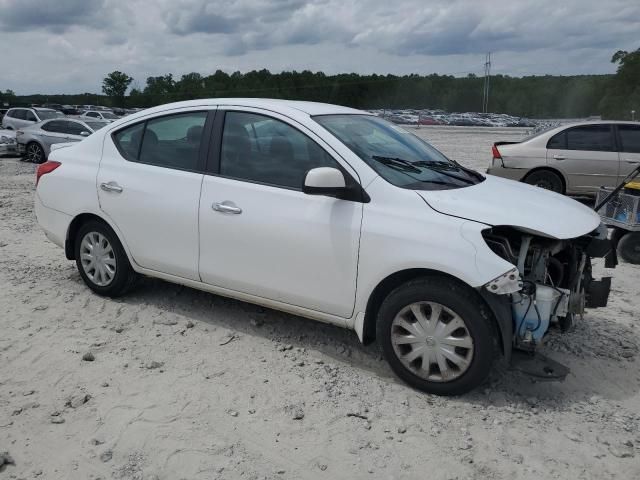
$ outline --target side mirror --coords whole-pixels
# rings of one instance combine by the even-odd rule
[[[90,134],[91,133],[87,131],[84,131],[80,132],[80,135],[84,137],[88,137]]]
[[[310,195],[321,195],[339,197],[343,196],[347,189],[343,173],[339,169],[328,167],[318,167],[308,171],[305,178],[303,188],[303,192]]]

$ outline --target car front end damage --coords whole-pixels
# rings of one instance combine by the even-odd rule
[[[513,268],[489,282],[481,289],[481,293],[495,314],[501,327],[502,341],[507,359],[519,365],[525,372],[544,378],[565,378],[568,369],[542,356],[532,362],[532,355],[544,342],[545,336],[552,326],[558,326],[562,332],[572,328],[577,318],[582,318],[586,308],[606,307],[612,279],[608,277],[597,280],[593,278],[591,259],[605,257],[607,266],[612,267],[616,264],[615,254],[607,237],[607,228],[602,224],[596,230],[576,238],[568,239],[557,239],[509,226],[500,226],[484,229],[482,233],[485,243],[495,254],[512,264]],[[517,354],[526,351],[528,355]]]

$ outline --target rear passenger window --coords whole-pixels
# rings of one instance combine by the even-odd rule
[[[189,170],[197,170],[200,145],[207,114],[206,112],[198,112],[170,116],[148,121],[143,137],[140,151],[139,162],[160,166]]]
[[[618,129],[621,145],[621,151],[628,153],[640,153],[640,126],[624,125],[618,125]]]
[[[63,123],[65,122],[59,121],[49,121],[51,122],[46,122],[41,128],[45,131],[59,133],[64,133],[63,130]]]
[[[162,117],[150,120],[119,131],[114,136],[114,140],[121,154],[129,160],[163,167],[186,170],[198,170],[198,161],[202,136],[208,112],[192,112]]]
[[[122,156],[128,160],[133,161],[137,161],[145,123],[140,123],[119,131],[113,137],[116,145]]]
[[[564,131],[555,135],[548,141],[547,146],[548,149],[567,149],[566,132]]]
[[[614,151],[613,138],[610,125],[587,125],[585,126],[571,128],[566,131],[567,139],[567,150],[594,151]]]
[[[13,117],[18,119],[25,120],[26,118],[26,110],[19,109],[21,110],[15,110],[13,113]]]

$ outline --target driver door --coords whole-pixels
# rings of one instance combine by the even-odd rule
[[[266,114],[256,109],[220,110],[216,119],[217,129],[210,151],[215,155],[213,171],[203,179],[199,211],[200,245],[199,273],[203,282],[220,287],[345,318],[352,316],[355,296],[358,254],[363,204],[329,197],[303,194],[302,186],[306,172],[312,168],[324,166],[338,167],[338,162],[322,147],[306,133],[275,113]]]

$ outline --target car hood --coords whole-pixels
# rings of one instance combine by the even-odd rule
[[[584,235],[596,229],[601,221],[599,216],[591,209],[568,197],[523,183],[486,175],[486,179],[479,184],[457,189],[433,191],[416,191],[434,210],[447,215],[455,216],[479,222],[492,226],[512,226],[535,233],[559,239],[569,239]]]

